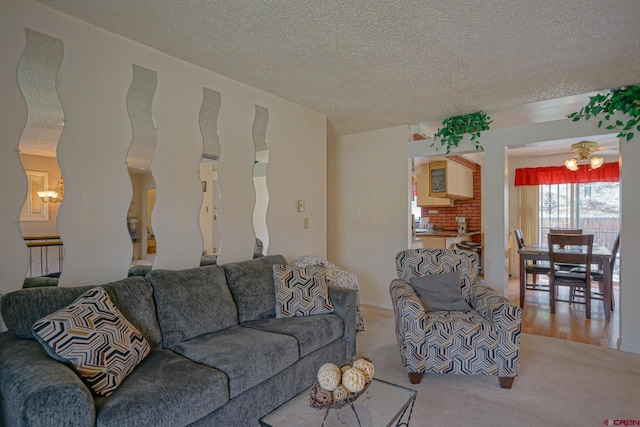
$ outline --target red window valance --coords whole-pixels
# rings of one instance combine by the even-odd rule
[[[580,165],[578,171],[571,171],[563,166],[559,166],[528,168],[517,168],[515,172],[515,186],[531,185],[554,184],[591,183],[592,182],[619,182],[619,162],[612,162],[610,163],[605,163],[599,168],[594,170],[590,170],[590,164]]]

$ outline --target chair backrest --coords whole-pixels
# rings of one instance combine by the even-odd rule
[[[522,230],[521,229],[517,229],[513,232],[519,249],[522,249],[525,245],[525,243]]]
[[[619,251],[620,241],[620,235],[619,232],[614,242],[614,244],[611,250],[612,256],[610,267],[611,269],[611,273],[613,274],[614,269],[618,251]]]
[[[410,249],[399,252],[396,256],[396,268],[399,279],[409,282],[412,277],[418,277],[433,274],[449,273],[455,271],[461,272],[461,287],[463,295],[467,297],[469,292],[470,286],[474,283],[478,269],[478,257],[476,253],[463,250],[441,249],[435,249],[424,248],[420,249]]]
[[[550,233],[553,234],[571,235],[582,234],[584,230],[580,229],[550,229]]]
[[[555,264],[570,264],[581,265],[585,267],[586,271],[590,268],[592,261],[593,240],[594,236],[591,234],[553,234],[549,233],[548,238],[550,269],[550,274],[553,280],[555,269]],[[586,274],[586,280],[588,284],[590,281],[590,275]]]

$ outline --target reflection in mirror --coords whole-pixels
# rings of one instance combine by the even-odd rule
[[[219,137],[217,124],[221,103],[221,96],[219,92],[203,87],[203,99],[199,115],[199,123],[203,139],[203,152],[200,164],[200,175],[203,192],[203,199],[200,214],[200,227],[203,238],[202,264],[210,264],[215,262],[221,247],[221,240],[218,225],[218,210],[221,198],[221,193],[218,178],[218,168],[221,151],[221,142]]]
[[[28,191],[20,216],[20,228],[29,251],[29,267],[24,284],[25,287],[57,284],[57,279],[61,274],[65,257],[62,242],[58,234],[57,221],[58,210],[64,196],[64,183],[56,156],[56,150],[64,125],[64,115],[61,103],[57,95],[56,80],[64,55],[63,41],[32,30],[26,29],[26,46],[18,65],[18,82],[26,102],[28,113],[27,121],[19,143],[20,157],[28,179]]]
[[[269,159],[269,151],[266,136],[269,117],[269,112],[267,108],[255,105],[255,116],[252,131],[253,139],[255,150],[255,160],[253,170],[253,180],[255,192],[255,203],[253,217],[253,223],[256,241],[255,253],[267,254],[269,243],[269,236],[266,221],[266,217],[269,200],[269,196],[266,178]]]
[[[127,155],[127,164],[132,183],[133,191],[132,199],[127,216],[127,225],[133,244],[133,264],[152,265],[155,257],[156,247],[155,237],[151,224],[151,214],[155,201],[155,181],[151,172],[151,163],[157,137],[155,124],[152,115],[152,102],[155,94],[157,83],[157,72],[133,64],[133,79],[127,95],[127,108],[132,126],[132,140]]]

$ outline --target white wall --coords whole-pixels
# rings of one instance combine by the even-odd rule
[[[638,228],[640,207],[640,189],[638,185],[640,181],[640,141],[636,140],[640,137],[638,134],[631,143],[620,143],[621,151],[621,230],[620,263],[621,276],[620,283],[620,315],[621,319],[620,330],[620,350],[640,354],[640,312],[638,308],[640,301],[640,257],[640,226]]]
[[[408,196],[410,184],[407,144],[410,136],[408,125],[337,138],[329,141],[328,158],[329,211],[328,254],[329,260],[343,269],[357,274],[360,288],[361,303],[390,308],[389,282],[396,277],[395,256],[397,252],[409,248],[408,230],[411,212]]]
[[[183,268],[197,266],[204,246],[198,223],[202,194],[198,168],[202,147],[198,118],[204,86],[219,91],[222,99],[218,128],[222,144],[220,163],[220,184],[222,197],[219,220],[222,242],[221,263],[252,258],[254,244],[252,220],[254,193],[251,180],[254,154],[251,133],[255,104],[269,108],[270,118],[267,134],[271,156],[268,177],[270,200],[267,221],[270,233],[270,254],[284,254],[290,260],[304,254],[326,255],[326,117],[224,77],[215,74],[27,0],[9,0],[0,2],[0,117],[0,179],[5,183],[0,211],[0,282],[3,289],[20,289],[27,267],[26,249],[20,234],[18,218],[26,192],[26,178],[18,157],[17,147],[27,116],[26,107],[18,86],[16,70],[25,45],[25,27],[63,40],[64,56],[57,87],[66,118],[65,126],[58,148],[58,159],[65,181],[65,199],[60,208],[58,227],[66,248],[67,258],[60,284],[68,286],[111,281],[125,277],[131,261],[132,246],[126,226],[126,214],[133,194],[125,159],[131,136],[131,126],[126,107],[126,95],[132,79],[132,63],[157,71],[158,85],[153,102],[153,113],[158,129],[152,168],[157,190],[157,201],[153,214],[153,226],[157,241],[157,254],[154,268]],[[307,200],[304,216],[310,218],[310,229],[302,229],[302,218],[295,208],[297,199]]]

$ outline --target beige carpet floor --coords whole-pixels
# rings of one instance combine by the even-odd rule
[[[410,426],[602,426],[606,420],[634,420],[640,424],[640,356],[609,349],[547,337],[524,334],[521,339],[520,371],[511,390],[500,389],[497,377],[438,374],[425,375],[419,385],[410,384],[400,359],[394,332],[393,311],[365,305],[364,310],[366,331],[357,334],[357,352],[370,358],[375,364],[377,378],[418,390]]]

